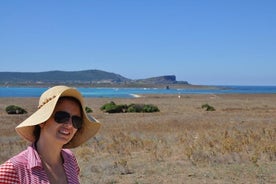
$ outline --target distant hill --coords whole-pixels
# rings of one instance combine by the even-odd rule
[[[38,85],[43,86],[63,84],[71,85],[90,86],[90,85],[97,86],[113,85],[114,86],[119,85],[130,86],[149,85],[172,84],[181,84],[190,85],[185,81],[176,81],[176,77],[173,75],[162,76],[145,79],[141,79],[135,80],[129,79],[118,74],[113,73],[99,70],[84,70],[82,71],[58,71],[36,72],[0,72],[0,85],[5,86],[17,86],[15,85],[24,86],[36,86]]]
[[[155,77],[144,79],[135,80],[135,82],[139,83],[150,84],[188,84],[186,85],[190,84],[186,81],[178,81],[176,80],[176,76],[174,75],[167,75],[163,76]]]

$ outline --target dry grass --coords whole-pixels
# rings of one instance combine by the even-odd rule
[[[102,122],[102,127],[98,135],[80,147],[73,150],[81,167],[81,183],[104,183],[108,184],[119,183],[148,184],[156,183],[276,183],[276,95],[186,95],[179,97],[171,95],[160,96],[151,95],[134,99],[110,99],[106,98],[86,99],[87,105],[93,109],[93,115]],[[29,115],[6,115],[4,111],[5,106],[12,104],[22,106],[30,113],[34,112],[38,99],[10,99],[2,98],[0,102],[1,145],[0,156],[1,163],[11,156],[24,149],[26,145],[24,141],[20,140],[14,131],[14,127]],[[159,106],[160,112],[148,114],[144,113],[110,114],[105,114],[99,110],[101,106],[112,100],[119,104],[142,103],[153,104]],[[209,112],[202,110],[201,105],[207,103],[214,107],[216,111]]]

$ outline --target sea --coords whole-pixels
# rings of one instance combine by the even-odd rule
[[[214,86],[214,88],[204,88],[172,89],[148,88],[77,88],[81,93],[84,97],[105,98],[135,98],[143,95],[144,94],[173,94],[177,95],[192,94],[276,94],[276,86]],[[39,97],[44,91],[49,88],[35,87],[0,87],[0,98],[9,97]]]

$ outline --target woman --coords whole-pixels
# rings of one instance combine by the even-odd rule
[[[14,183],[45,183],[60,184],[79,183],[79,167],[75,157],[71,151],[66,148],[74,148],[80,145],[96,134],[100,127],[100,123],[92,117],[86,114],[82,95],[76,89],[65,86],[55,86],[44,92],[41,96],[39,102],[38,110],[16,127],[16,132],[23,138],[32,143],[28,148],[10,159],[0,166],[0,183]]]

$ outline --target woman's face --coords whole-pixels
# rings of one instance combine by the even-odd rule
[[[81,117],[81,111],[80,107],[78,103],[71,99],[64,98],[59,100],[52,115],[45,123],[41,125],[41,130],[40,139],[44,139],[44,138],[53,144],[56,143],[61,145],[59,146],[63,146],[63,145],[68,143],[73,137],[77,131],[77,129],[73,126],[72,121],[72,116],[77,116]],[[68,121],[63,123],[57,123],[54,118],[55,113],[59,111],[63,111],[69,113],[71,117],[70,117]]]

